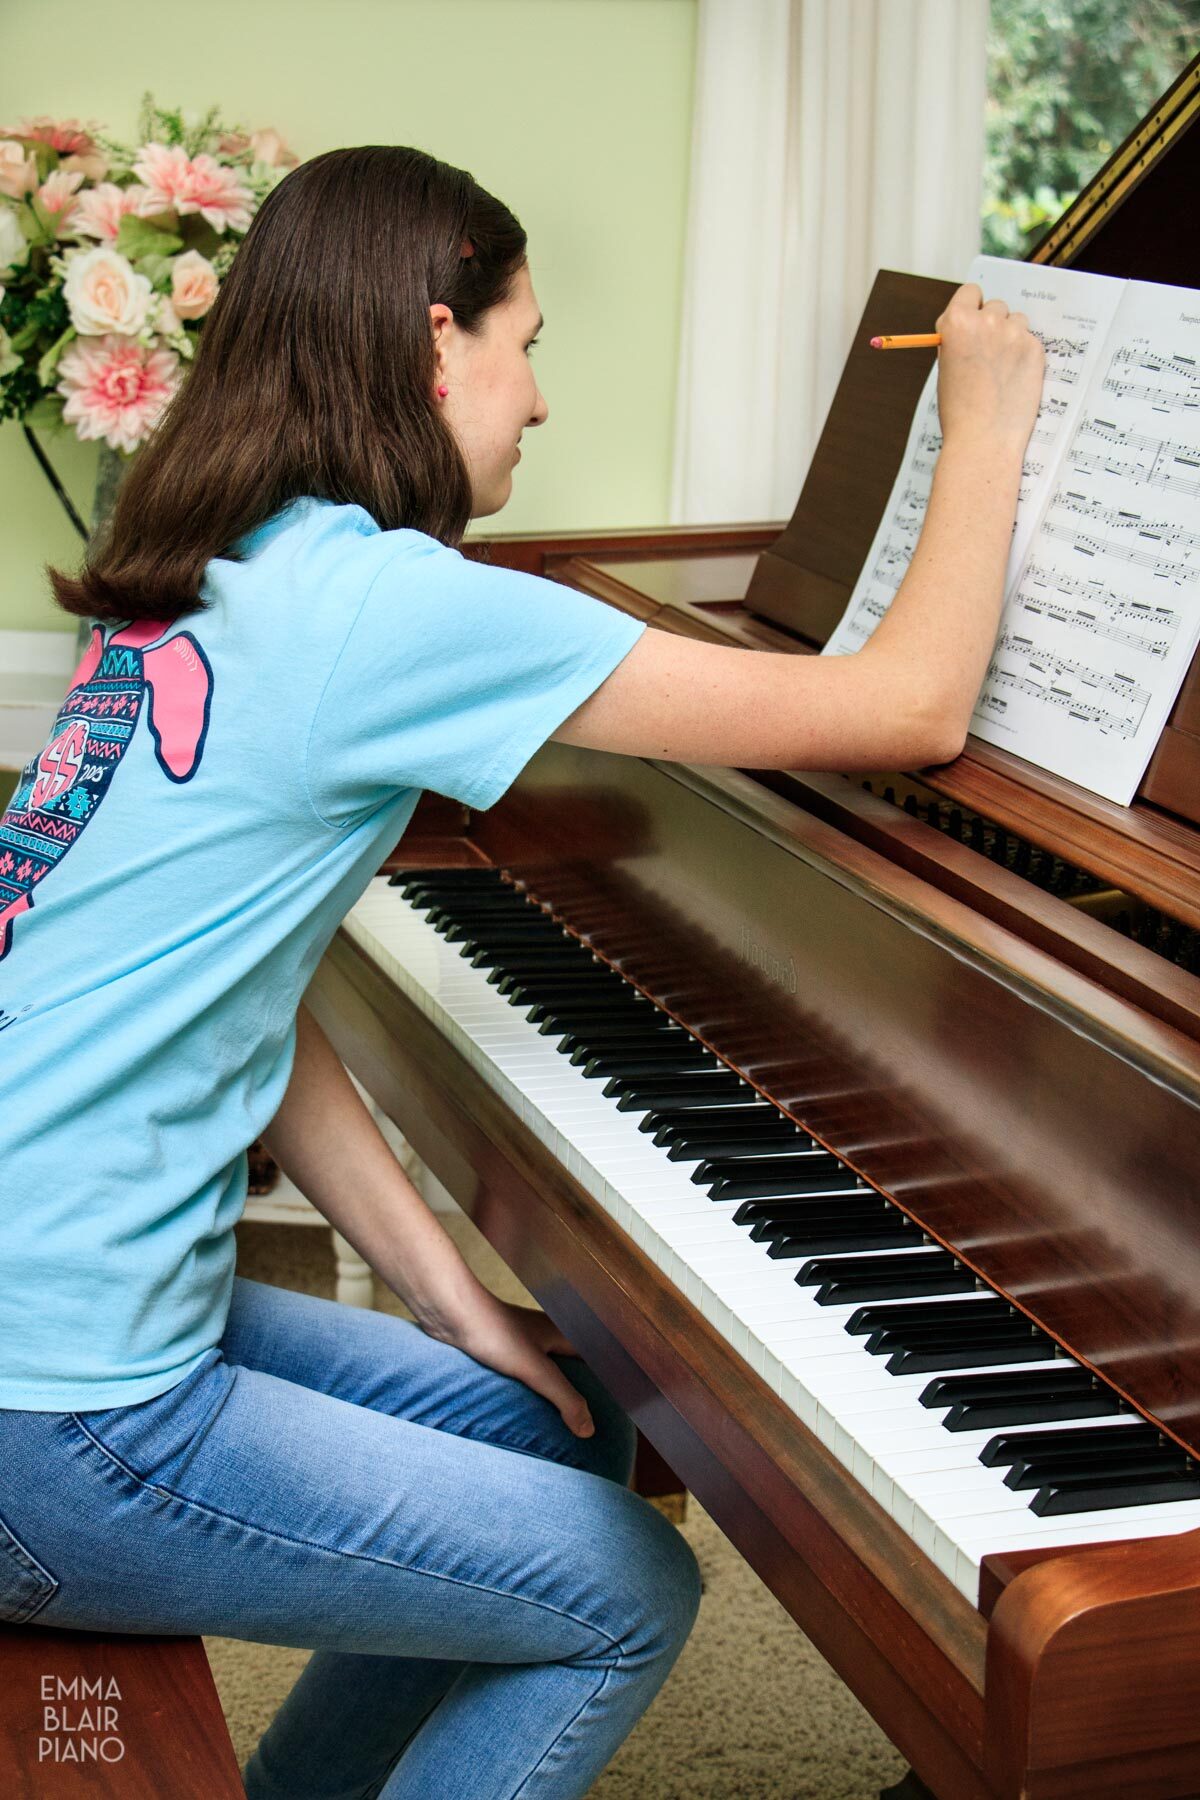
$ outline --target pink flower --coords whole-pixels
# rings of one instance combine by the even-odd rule
[[[109,159],[100,149],[87,152],[73,153],[63,158],[60,167],[68,171],[78,170],[91,182],[101,182],[109,170]]]
[[[289,168],[297,166],[299,159],[286,145],[279,133],[273,128],[266,128],[252,133],[250,137],[251,160],[269,165]]]
[[[92,132],[97,127],[94,120],[90,128],[73,118],[56,122],[50,115],[40,115],[31,120],[25,120],[15,127],[0,128],[0,137],[13,137],[45,143],[62,155],[92,153],[96,147]]]
[[[191,251],[175,257],[171,263],[172,281],[172,304],[180,319],[193,320],[201,317],[210,310],[218,292],[218,278],[211,262],[198,252]]]
[[[118,234],[121,219],[128,214],[140,215],[147,191],[144,187],[136,184],[122,188],[113,183],[104,183],[81,194],[72,217],[72,230],[77,237],[90,237],[113,242]]]
[[[16,199],[23,199],[37,186],[38,178],[36,160],[32,152],[26,154],[21,144],[10,139],[0,140],[0,193]]]
[[[202,152],[190,160],[182,147],[150,143],[144,146],[133,170],[149,191],[143,209],[147,216],[173,207],[180,215],[197,212],[217,231],[228,229],[243,231],[250,225],[252,193],[240,183],[236,169],[218,164],[212,156]]]
[[[60,167],[52,172],[37,190],[37,199],[48,214],[55,215],[55,230],[57,236],[72,235],[74,230],[71,220],[78,203],[73,196],[85,178],[80,171],[68,172]]]
[[[151,350],[116,334],[93,340],[75,342],[63,355],[58,366],[58,392],[65,397],[64,420],[75,425],[79,439],[103,438],[111,447],[133,452],[154,427],[178,385],[180,374],[179,356],[165,349]]]

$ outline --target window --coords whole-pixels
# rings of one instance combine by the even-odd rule
[[[1026,255],[1200,49],[1200,0],[991,0],[982,246],[986,253],[1019,258]]]

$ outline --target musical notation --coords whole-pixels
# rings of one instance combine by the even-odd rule
[[[1200,495],[1200,456],[1186,440],[1161,438],[1129,429],[1121,430],[1111,421],[1097,418],[1082,420],[1066,460],[1082,474],[1102,473],[1116,476],[1128,485],[1149,487],[1193,497]],[[1093,438],[1113,446],[1110,452],[1095,452],[1079,448],[1079,439]]]
[[[1023,615],[1048,624],[1063,626],[1074,633],[1091,635],[1157,659],[1168,657],[1184,619],[1179,610],[1146,602],[1087,578],[1074,578],[1031,561],[1025,570],[1013,604]]]
[[[1104,378],[1101,384],[1103,391],[1121,398],[1130,398],[1145,401],[1157,410],[1175,410],[1200,413],[1200,392],[1191,393],[1113,376]]]
[[[1155,580],[1168,580],[1177,585],[1194,585],[1200,581],[1200,558],[1191,560],[1200,549],[1200,535],[1171,520],[1146,520],[1140,514],[1107,505],[1097,498],[1072,490],[1059,490],[1052,498],[1050,511],[1041,526],[1041,536],[1068,543],[1076,553],[1092,558],[1099,556],[1125,562],[1149,572]],[[1057,522],[1049,515],[1055,511],[1072,513],[1117,534],[1128,533],[1145,542],[1132,544],[1120,536],[1108,537]],[[1163,547],[1184,552],[1182,558],[1163,554]]]
[[[1072,690],[1028,672],[1022,673],[993,662],[989,669],[986,688],[980,702],[980,710],[994,720],[1003,721],[1008,711],[1008,700],[998,689],[1012,690],[1042,706],[1056,707],[1072,722],[1094,728],[1105,736],[1112,734],[1129,741],[1137,735],[1145,709],[1144,705],[1134,712],[1121,713],[1095,702],[1082,699]]]
[[[968,278],[1027,314],[1047,353],[1043,398],[1024,459],[999,634],[971,724],[978,734],[1123,804],[1130,802],[1200,638],[1200,539],[1195,506],[1200,493],[1200,325],[1191,291],[1064,270],[1039,269],[1036,294],[1021,266],[980,257]],[[902,586],[921,528],[942,442],[938,424],[935,370],[916,410],[901,470],[845,615],[827,646],[832,653],[853,651],[867,641]]]
[[[1135,366],[1146,372],[1158,375],[1170,372],[1200,391],[1200,362],[1194,357],[1177,354],[1158,354],[1148,349],[1130,345],[1120,346],[1114,351],[1111,367]]]

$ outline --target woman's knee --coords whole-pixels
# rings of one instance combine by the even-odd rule
[[[620,1589],[627,1620],[621,1635],[627,1651],[638,1644],[656,1656],[672,1662],[686,1640],[696,1620],[703,1586],[696,1557],[684,1536],[647,1500],[629,1493],[627,1527],[628,1537],[621,1563]]]

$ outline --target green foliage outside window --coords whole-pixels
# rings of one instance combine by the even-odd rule
[[[989,254],[1023,258],[1200,49],[1200,0],[991,0],[982,249]]]

